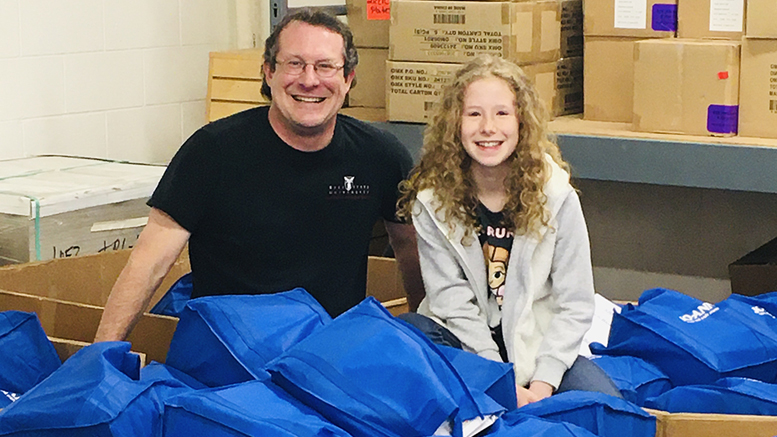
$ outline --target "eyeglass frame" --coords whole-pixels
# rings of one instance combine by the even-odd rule
[[[284,74],[294,77],[302,76],[306,70],[308,65],[312,65],[315,73],[318,77],[325,78],[329,78],[334,77],[337,73],[345,67],[345,64],[339,64],[329,61],[324,61],[308,62],[298,59],[292,59],[284,61],[275,60],[276,67]],[[323,66],[328,67],[332,67],[331,73],[321,74],[320,68]],[[298,67],[293,68],[299,71],[289,71],[290,63],[302,64]]]

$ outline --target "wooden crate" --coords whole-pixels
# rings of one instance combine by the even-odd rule
[[[261,94],[262,79],[263,49],[246,49],[242,50],[210,52],[208,87],[206,109],[207,122],[213,121],[253,107],[268,104],[269,100]]]

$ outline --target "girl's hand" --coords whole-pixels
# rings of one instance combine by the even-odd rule
[[[539,381],[533,381],[527,389],[521,386],[516,386],[517,403],[519,408],[530,403],[536,402],[552,395],[553,387],[545,382]]]

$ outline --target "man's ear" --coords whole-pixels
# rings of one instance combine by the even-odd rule
[[[350,87],[351,86],[355,77],[355,70],[353,70],[345,77],[345,81],[349,86]]]
[[[274,73],[270,67],[270,66],[269,62],[265,62],[264,64],[263,62],[263,68],[264,76],[266,79],[270,79]]]

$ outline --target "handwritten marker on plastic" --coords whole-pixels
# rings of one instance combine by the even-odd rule
[[[729,78],[729,74],[728,71],[722,71],[718,73],[718,78],[722,80],[728,79]]]

